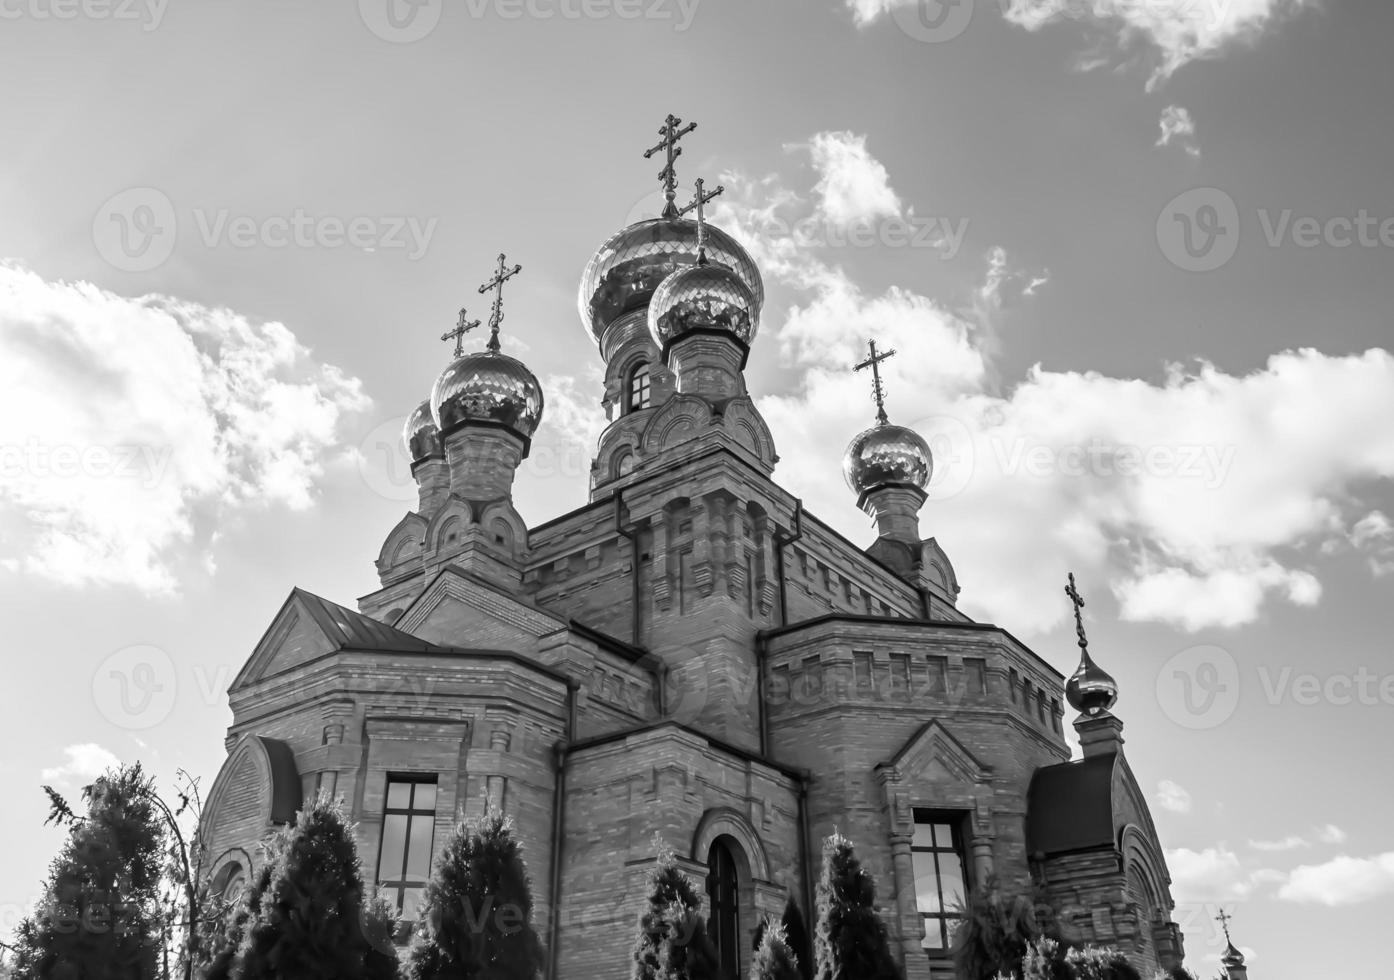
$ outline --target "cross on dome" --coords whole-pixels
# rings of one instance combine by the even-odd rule
[[[677,144],[680,139],[697,128],[697,123],[693,122],[683,128],[681,119],[670,113],[658,131],[662,138],[659,143],[644,152],[645,159],[649,159],[657,152],[664,151],[666,162],[658,177],[663,186],[666,201],[663,213],[664,219],[673,219],[679,213],[675,204],[677,181],[674,165],[677,157],[681,155],[682,149]]]
[[[897,353],[895,349],[883,352],[877,352],[875,340],[869,341],[870,356],[864,361],[855,365],[854,370],[859,371],[871,367],[873,379],[873,396],[877,406],[877,420],[880,425],[888,424],[889,420],[884,408],[885,394],[879,370],[880,363],[888,359]]]
[[[440,339],[445,342],[453,340],[455,344],[453,356],[457,358],[461,357],[463,353],[463,340],[464,334],[481,325],[479,320],[467,321],[467,310],[462,307],[459,312],[456,328],[442,334]]]
[[[724,186],[719,184],[714,191],[704,192],[704,178],[696,178],[695,183],[696,193],[694,199],[677,212],[679,217],[696,210],[698,265],[706,265],[705,246],[705,218],[704,205],[724,192]]]
[[[506,255],[501,252],[498,257],[498,267],[493,278],[478,287],[479,294],[483,294],[492,289],[496,290],[489,322],[491,334],[487,347],[491,352],[497,352],[501,349],[498,338],[500,325],[503,319],[502,304],[502,292],[503,284],[521,271],[521,264],[516,264],[510,269],[506,268]]]
[[[1082,610],[1086,602],[1077,589],[1073,572],[1069,572],[1068,577],[1068,584],[1065,588],[1065,592],[1070,598],[1074,607],[1074,612],[1079,648],[1086,651],[1088,642],[1082,620]]]

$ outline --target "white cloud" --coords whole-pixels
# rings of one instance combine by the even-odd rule
[[[1327,844],[1339,844],[1344,843],[1347,839],[1347,834],[1343,829],[1335,825],[1327,824],[1317,829],[1315,833],[1318,841]]]
[[[284,324],[254,323],[226,309],[212,309],[164,296],[122,297],[86,283],[48,282],[26,269],[0,264],[0,548],[9,567],[68,585],[125,585],[153,594],[173,592],[185,559],[199,560],[217,519],[237,509],[273,504],[308,507],[324,462],[338,447],[338,430],[345,413],[367,407],[358,381],[315,361]]]
[[[1156,63],[1149,86],[1158,83],[1192,60],[1215,57],[1235,44],[1252,43],[1279,20],[1313,4],[1309,0],[1077,0],[1009,0],[1002,11],[1007,21],[1032,32],[1049,25],[1073,20],[1080,23],[1127,56],[1141,46]],[[1089,57],[1085,67],[1099,67],[1113,58],[1097,53]],[[877,5],[868,0],[860,0],[859,6],[869,9]]]
[[[1200,158],[1200,148],[1195,139],[1195,124],[1188,110],[1180,105],[1168,105],[1162,111],[1159,122],[1161,134],[1155,145],[1162,147],[1170,145],[1174,142],[1193,158]]]
[[[1237,901],[1247,897],[1255,890],[1251,875],[1244,870],[1237,855],[1224,844],[1198,851],[1185,848],[1166,850],[1165,857],[1172,879],[1172,893],[1178,905]]]
[[[842,226],[883,217],[893,217],[901,214],[901,202],[889,184],[889,177],[885,167],[870,154],[866,147],[866,137],[844,131],[817,133],[809,144],[813,165],[819,176],[813,190],[821,216],[836,225]]]
[[[1394,524],[1382,511],[1374,510],[1367,514],[1353,525],[1350,535],[1351,543],[1368,556],[1369,566],[1375,575],[1382,576],[1394,573]]]
[[[994,371],[995,303],[1009,259],[998,249],[988,254],[984,281],[961,310],[900,287],[869,295],[842,269],[792,239],[761,235],[763,209],[797,207],[801,198],[770,178],[758,182],[724,173],[729,194],[718,219],[746,242],[768,275],[800,295],[785,315],[767,308],[764,330],[801,384],[790,393],[758,399],[783,454],[777,477],[821,517],[855,539],[865,537],[867,522],[854,508],[852,496],[834,480],[845,444],[872,415],[866,383],[849,371],[870,337],[899,353],[884,368],[891,419],[919,429],[936,453],[936,476],[921,517],[923,534],[936,536],[956,565],[965,610],[1030,632],[1055,626],[1068,611],[1058,599],[1059,579],[1067,568],[1115,594],[1125,618],[1173,623],[1189,630],[1248,624],[1273,600],[1306,607],[1320,601],[1321,587],[1308,562],[1327,540],[1346,541],[1349,512],[1394,472],[1394,356],[1382,349],[1337,358],[1312,350],[1285,351],[1246,373],[1229,373],[1209,364],[1169,365],[1157,381],[1034,368],[1004,392]]]
[[[1249,840],[1249,846],[1256,850],[1266,852],[1281,852],[1312,847],[1314,843],[1329,844],[1340,844],[1346,840],[1347,834],[1339,827],[1331,824],[1327,824],[1314,829],[1310,837],[1293,835],[1271,840]]]
[[[67,760],[59,766],[44,769],[41,773],[41,779],[48,783],[67,785],[80,784],[94,779],[108,770],[118,768],[121,761],[113,753],[98,744],[90,743],[70,745],[63,750]]]
[[[1158,787],[1157,800],[1160,806],[1169,811],[1182,814],[1191,812],[1193,804],[1192,796],[1185,788],[1170,780],[1162,780]]]
[[[1388,852],[1367,858],[1355,858],[1343,855],[1318,865],[1304,865],[1294,869],[1278,893],[1279,898],[1297,903],[1326,905],[1334,907],[1357,904],[1394,894],[1394,852]]]

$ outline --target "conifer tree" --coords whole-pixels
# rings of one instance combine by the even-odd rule
[[[805,920],[794,898],[790,894],[783,911],[780,924],[785,934],[785,942],[798,961],[800,980],[813,980],[813,952]]]
[[[255,918],[247,926],[245,938],[231,970],[232,980],[367,980],[369,944],[363,930],[364,890],[355,840],[338,803],[322,797],[298,815],[273,866]]]
[[[271,882],[272,862],[267,860],[249,884],[238,901],[225,911],[225,917],[220,930],[212,938],[209,944],[209,962],[203,975],[203,980],[230,980],[235,959],[245,938],[248,926],[259,914],[262,897]]]
[[[160,892],[165,831],[151,800],[151,783],[137,763],[103,775],[82,791],[87,813],[79,817],[50,789],[49,794],[54,804],[49,821],[70,824],[69,836],[51,866],[42,899],[32,916],[20,923],[13,974],[20,980],[154,980],[162,951]]]
[[[823,851],[823,867],[817,890],[818,917],[815,942],[815,980],[900,980],[901,973],[890,953],[886,928],[874,908],[875,887],[872,878],[861,866],[850,841],[836,833],[826,839]]]
[[[771,925],[764,930],[752,964],[749,980],[801,980],[799,960],[787,941],[787,936],[783,925]]]
[[[699,913],[700,901],[696,889],[678,867],[673,851],[658,841],[658,862],[649,877],[648,904],[640,918],[639,933],[632,956],[631,980],[701,980],[706,976],[715,976],[716,958],[705,923]],[[700,972],[709,961],[714,971],[708,975]],[[680,968],[689,969],[689,974],[676,974],[671,971]],[[680,953],[672,947],[681,947]]]
[[[410,980],[533,980],[545,966],[542,945],[532,925],[533,902],[522,846],[513,833],[511,820],[493,810],[477,825],[463,825],[455,829],[432,873],[410,953],[407,974]]]

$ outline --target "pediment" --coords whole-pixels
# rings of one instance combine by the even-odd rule
[[[338,647],[336,641],[319,623],[301,594],[294,590],[275,617],[240,673],[232,683],[230,690],[235,690],[269,676],[289,670],[329,653]]]
[[[402,615],[396,626],[423,640],[444,646],[476,648],[536,650],[540,639],[568,627],[565,621],[526,603],[489,583],[468,574],[453,566],[445,568]]]
[[[982,764],[938,721],[933,720],[921,727],[885,765],[891,767],[904,782],[941,784],[946,783],[979,784],[991,779],[991,769]]]

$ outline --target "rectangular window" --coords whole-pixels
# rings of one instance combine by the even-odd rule
[[[916,809],[915,814],[915,831],[911,847],[917,906],[923,921],[924,933],[921,946],[933,957],[950,956],[954,930],[961,919],[968,889],[964,844],[961,833],[962,815],[940,813]]]
[[[893,654],[889,656],[892,691],[898,696],[909,698],[912,692],[911,671],[911,657],[906,654]]]
[[[804,658],[801,665],[802,669],[803,694],[810,700],[820,698],[822,689],[822,669],[820,659],[817,655]]]
[[[939,656],[930,656],[927,661],[928,675],[927,683],[930,692],[941,694],[945,693],[947,688],[947,658]]]
[[[874,662],[872,653],[864,651],[854,651],[853,656],[855,688],[858,694],[863,695],[869,694],[873,687],[873,676]]]
[[[978,658],[964,658],[964,665],[966,693],[970,695],[982,695],[987,693],[986,680],[986,661]]]
[[[434,835],[437,788],[437,776],[433,775],[393,775],[388,777],[377,877],[379,892],[392,900],[404,919],[414,922],[429,877]]]

